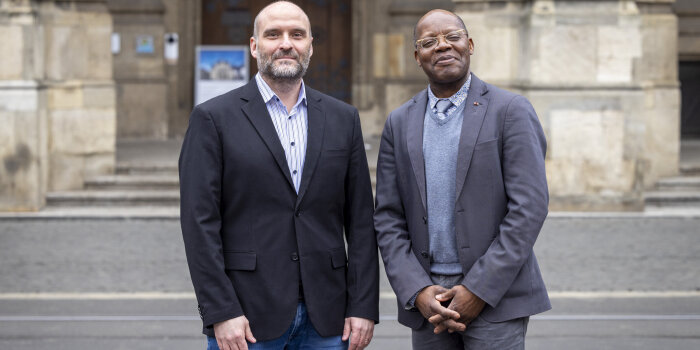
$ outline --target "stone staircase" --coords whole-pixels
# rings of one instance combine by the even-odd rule
[[[139,212],[146,216],[148,212],[172,212],[176,213],[179,209],[179,183],[177,165],[177,160],[180,142],[175,140],[170,141],[140,141],[123,141],[118,145],[117,162],[114,175],[104,175],[86,179],[83,190],[51,192],[47,194],[45,211],[60,211],[68,213],[72,211],[81,213],[90,210],[100,212],[117,212],[122,211]]]
[[[179,185],[176,164],[129,164],[119,163],[115,175],[99,176],[85,180],[85,190],[53,192],[47,194],[47,209],[59,207],[146,207],[179,207]]]
[[[700,162],[681,162],[680,176],[661,179],[656,184],[654,190],[645,193],[645,211],[674,210],[700,210]]]
[[[163,141],[122,141],[118,146],[117,163],[114,175],[97,176],[86,180],[83,190],[51,192],[47,194],[46,207],[41,211],[49,213],[59,212],[67,217],[74,213],[78,215],[89,215],[93,212],[97,215],[117,215],[132,216],[135,212],[140,216],[148,216],[152,212],[157,218],[164,214],[176,216],[179,212],[179,185],[177,161],[181,142],[175,140]],[[376,161],[378,145],[371,144],[367,148],[367,152],[373,188],[376,180]]]

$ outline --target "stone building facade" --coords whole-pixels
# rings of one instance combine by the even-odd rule
[[[116,111],[115,86],[112,73],[112,58],[109,39],[112,32],[112,17],[104,1],[57,1],[3,0],[0,4],[0,154],[0,210],[37,210],[44,204],[46,190],[59,190],[81,187],[86,176],[112,172],[115,165]]]
[[[413,59],[413,27],[420,16],[434,7],[456,11],[464,20],[476,45],[472,70],[484,80],[527,96],[534,103],[548,139],[547,169],[553,210],[640,210],[643,192],[660,178],[678,173],[680,135],[700,135],[700,115],[695,112],[681,115],[681,94],[684,112],[693,109],[700,73],[700,2],[690,0],[326,0],[296,1],[309,12],[316,41],[308,79],[326,83],[321,90],[330,90],[359,108],[367,141],[375,144],[388,113],[426,86],[426,78]],[[0,171],[0,210],[38,210],[47,191],[80,188],[87,175],[113,172],[118,140],[138,138],[161,139],[182,137],[193,102],[194,56],[196,44],[247,45],[254,14],[271,1],[235,0],[0,0]],[[164,38],[167,32],[179,34],[179,59],[164,60]],[[138,52],[134,42],[144,36],[152,38],[152,52]],[[112,33],[119,33],[120,51],[113,53],[109,50]],[[338,56],[350,58],[339,64],[340,73],[325,67]]]

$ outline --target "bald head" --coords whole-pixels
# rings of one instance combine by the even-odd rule
[[[425,19],[431,16],[436,15],[445,15],[453,17],[457,19],[462,29],[466,31],[468,37],[468,31],[463,21],[460,17],[453,13],[449,11],[440,9],[435,9],[428,12],[421,17],[414,28],[413,35],[414,42],[419,39],[418,35],[419,35],[418,31],[419,27]]]
[[[260,21],[265,19],[273,14],[279,13],[283,13],[298,14],[302,15],[306,24],[308,28],[309,36],[311,36],[310,22],[308,17],[302,9],[297,5],[289,1],[280,0],[272,3],[263,8],[256,16],[254,22],[254,29],[253,36],[256,40],[259,34],[258,31],[260,27]]]

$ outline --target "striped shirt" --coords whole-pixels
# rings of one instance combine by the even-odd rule
[[[258,88],[261,94],[271,118],[280,141],[284,150],[291,177],[296,191],[298,194],[305,159],[307,142],[307,106],[304,83],[302,82],[298,98],[296,104],[291,108],[289,113],[282,102],[258,73],[255,77]]]

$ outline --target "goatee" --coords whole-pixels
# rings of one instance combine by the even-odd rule
[[[300,56],[292,48],[286,51],[278,50],[270,56],[263,53],[258,50],[258,55],[257,62],[260,73],[277,81],[284,81],[288,82],[297,81],[304,76],[308,67],[310,60],[310,56],[308,52],[303,55],[300,61]],[[296,60],[293,64],[289,63],[276,62],[275,60],[284,56],[292,57]]]

